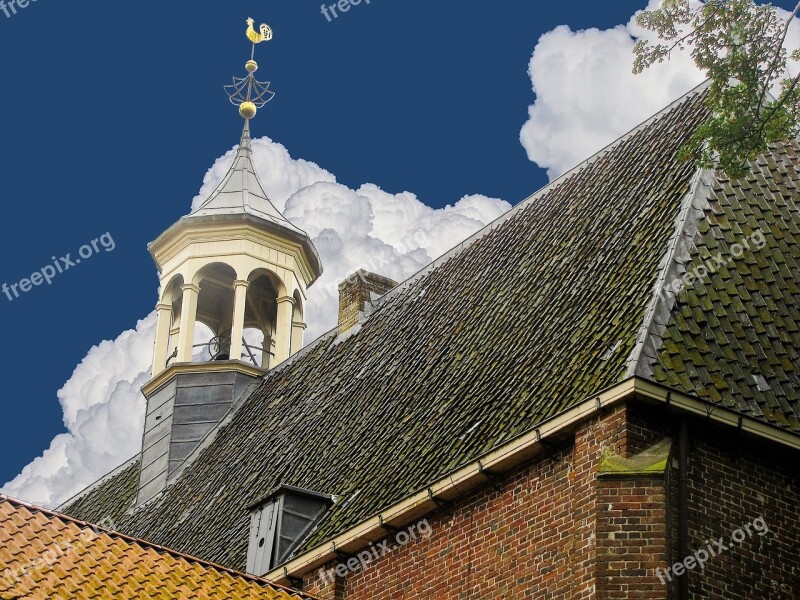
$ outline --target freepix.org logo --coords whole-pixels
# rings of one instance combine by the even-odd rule
[[[342,14],[348,12],[353,7],[361,4],[362,0],[339,0],[331,5],[322,4],[321,9],[321,13],[327,20],[327,22],[331,22]],[[365,5],[369,5],[372,0],[363,0]]]
[[[433,529],[425,518],[417,523],[412,525],[406,530],[398,531],[394,536],[394,544],[389,538],[375,544],[370,543],[368,548],[349,558],[344,562],[338,564],[335,568],[328,569],[322,568],[322,578],[325,585],[335,582],[337,577],[341,578],[346,577],[348,573],[368,570],[371,563],[390,553],[400,547],[417,540],[430,538]]]
[[[75,258],[70,252],[59,258],[55,256],[51,257],[52,263],[46,265],[29,276],[11,284],[3,283],[1,290],[10,303],[19,298],[21,294],[29,292],[32,288],[44,284],[51,285],[55,277],[79,265],[82,261],[90,258],[102,250],[109,252],[113,251],[116,246],[111,234],[108,232],[80,247]]]
[[[27,8],[31,2],[35,2],[38,0],[0,0],[0,9],[7,19],[17,14],[18,10],[21,10]]]
[[[763,536],[768,534],[770,530],[763,516],[759,517],[732,532],[729,542],[727,544],[724,535],[716,539],[707,540],[691,554],[667,568],[665,572],[662,568],[656,569],[656,574],[663,585],[666,583],[665,579],[671,582],[673,577],[679,577],[699,566],[700,571],[705,570],[707,561],[729,550],[733,547],[740,545],[746,540],[754,535]]]

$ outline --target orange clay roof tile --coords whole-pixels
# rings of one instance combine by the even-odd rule
[[[81,600],[96,600],[157,597],[161,599],[254,600],[313,600],[313,597],[271,584],[265,580],[240,573],[156,545],[107,530],[5,496],[0,494],[0,600],[23,598],[41,599],[58,598]]]

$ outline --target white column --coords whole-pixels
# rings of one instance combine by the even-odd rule
[[[246,303],[246,297],[250,282],[242,280],[236,280],[234,283],[234,307],[231,330],[230,360],[240,360],[242,354],[244,326]]]
[[[299,321],[292,321],[292,335],[290,355],[293,355],[303,348],[303,342],[304,332],[307,327],[306,323]]]
[[[285,296],[277,299],[277,319],[275,339],[276,345],[275,350],[274,365],[278,365],[287,359],[290,355],[290,351],[292,335],[292,323],[294,308],[294,298],[290,296]]]
[[[152,369],[152,376],[154,377],[165,369],[169,347],[169,341],[172,317],[172,305],[164,303],[160,303],[156,305],[157,315],[157,322]]]
[[[194,336],[198,299],[200,288],[193,284],[186,284],[182,286],[182,304],[180,330],[178,342],[178,354],[176,362],[187,363],[192,361]]]

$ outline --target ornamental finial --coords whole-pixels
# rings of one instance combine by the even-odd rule
[[[226,92],[232,104],[238,107],[240,114],[247,122],[256,115],[258,109],[262,107],[274,97],[274,92],[269,90],[270,82],[260,82],[255,79],[254,74],[259,67],[254,58],[255,46],[260,43],[271,40],[273,36],[272,29],[266,24],[261,24],[258,32],[254,27],[255,21],[248,17],[246,35],[248,39],[252,44],[251,56],[244,66],[249,75],[242,78],[233,77],[233,83],[225,86]]]

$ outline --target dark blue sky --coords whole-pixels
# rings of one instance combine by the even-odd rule
[[[528,160],[517,138],[533,98],[526,67],[539,35],[558,25],[605,28],[626,21],[645,1],[543,3],[515,0],[484,2],[457,0],[372,0],[329,22],[322,16],[318,0],[119,2],[38,0],[8,18],[0,11],[0,165],[3,215],[1,283],[15,283],[59,257],[110,231],[117,245],[113,253],[101,253],[11,302],[1,295],[3,403],[0,421],[0,484],[14,476],[64,429],[56,393],[92,345],[116,336],[153,310],[158,279],[145,245],[186,212],[212,162],[236,143],[242,122],[221,89],[232,75],[241,75],[250,48],[243,34],[247,15],[270,23],[277,37],[259,48],[259,77],[270,79],[278,95],[254,123],[254,135],[269,135],[298,157],[316,162],[352,188],[369,181],[390,192],[412,191],[435,207],[455,202],[465,194],[479,193],[517,202],[546,183],[545,174]]]

